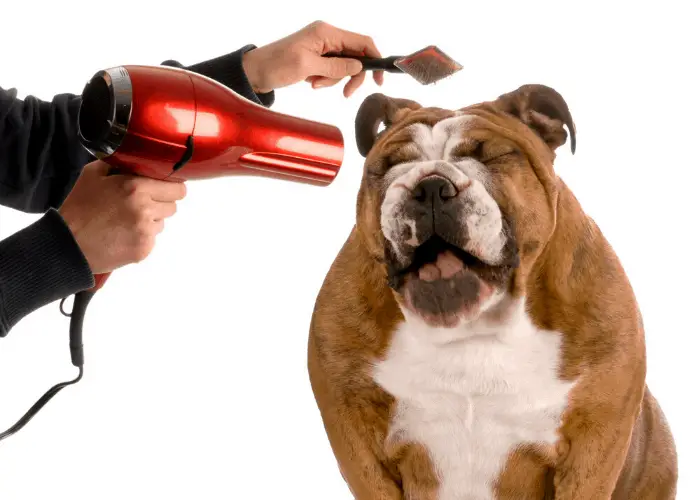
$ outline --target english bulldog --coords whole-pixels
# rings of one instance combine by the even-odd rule
[[[362,103],[356,117],[357,147],[366,161],[356,205],[356,222],[320,288],[311,322],[307,359],[310,382],[331,447],[350,491],[357,500],[474,500],[497,499],[540,500],[666,500],[676,498],[677,460],[674,440],[662,411],[647,387],[644,328],[633,290],[612,247],[553,168],[555,152],[569,140],[572,154],[576,146],[576,129],[566,101],[553,88],[528,84],[497,99],[455,110],[423,106],[414,101],[373,94]]]

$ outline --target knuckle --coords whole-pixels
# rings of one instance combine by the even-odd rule
[[[147,209],[148,202],[149,198],[147,194],[140,191],[136,191],[129,194],[126,200],[127,207],[135,213],[139,214]]]
[[[319,37],[323,38],[328,37],[334,34],[335,28],[328,22],[320,20],[316,22],[314,29],[314,34]]]
[[[137,247],[135,251],[134,258],[136,262],[141,262],[145,260],[149,256],[151,252],[151,248],[150,244],[146,243],[142,243]]]
[[[148,216],[144,215],[140,215],[137,220],[135,224],[135,229],[138,234],[143,235],[147,235],[150,231],[149,227],[153,221],[150,221]]]
[[[150,235],[152,231],[153,222],[150,217],[142,216],[136,224],[135,229],[140,238],[146,237]]]
[[[343,73],[349,75],[358,76],[364,75],[361,64],[352,59],[343,60]]]
[[[310,24],[311,29],[317,32],[324,30],[327,26],[327,23],[322,20],[316,20]]]
[[[122,185],[125,192],[129,195],[133,195],[141,192],[142,188],[138,178],[131,178],[124,180]]]

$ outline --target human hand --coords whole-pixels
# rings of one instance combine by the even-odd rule
[[[345,55],[363,55],[373,57],[382,57],[371,37],[343,30],[321,21],[317,21],[290,35],[270,44],[246,52],[243,57],[243,68],[253,88],[257,93],[265,93],[305,80],[312,84],[313,89],[332,86],[349,76],[350,78],[344,88],[344,97],[349,97],[364,83],[365,73],[359,60],[321,56],[328,53],[341,53]],[[374,81],[380,86],[383,82],[383,71],[374,71]]]
[[[96,161],[86,165],[74,187],[58,211],[68,225],[94,274],[104,274],[126,265],[144,260],[154,248],[155,238],[164,228],[164,220],[176,213],[176,201],[183,199],[186,193],[185,183],[155,180],[147,178],[122,175],[108,175],[110,166],[101,161]]]

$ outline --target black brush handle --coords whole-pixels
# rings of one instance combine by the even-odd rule
[[[323,55],[323,57],[334,57],[350,59],[354,59],[360,61],[362,64],[363,71],[386,71],[392,73],[402,73],[402,70],[395,66],[394,62],[402,57],[400,56],[393,56],[382,58],[376,58],[365,56],[357,56],[334,53],[328,53]]]

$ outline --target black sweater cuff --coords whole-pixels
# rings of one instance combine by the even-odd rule
[[[234,52],[189,66],[184,66],[177,61],[171,60],[164,62],[163,65],[175,66],[180,67],[211,78],[228,87],[240,95],[256,103],[267,107],[271,107],[275,100],[275,95],[274,90],[268,93],[260,94],[256,93],[252,87],[245,73],[242,60],[245,53],[256,48],[254,44],[249,44]]]
[[[87,261],[66,224],[58,212],[52,209],[37,221],[0,242],[0,337],[6,336],[13,326],[30,313],[54,301],[92,287],[94,283],[94,278]]]

